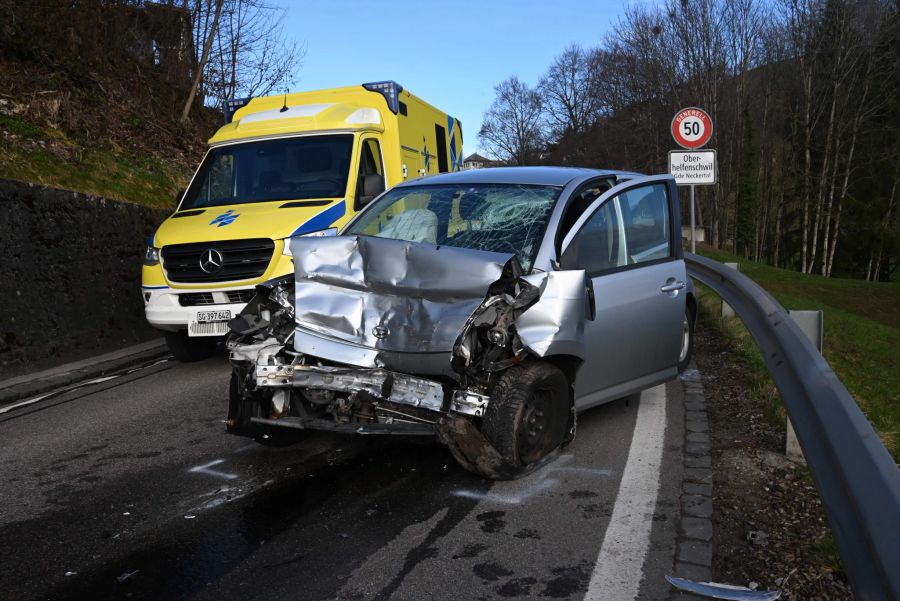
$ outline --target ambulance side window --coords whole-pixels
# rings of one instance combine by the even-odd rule
[[[384,172],[381,157],[380,147],[377,139],[369,138],[362,141],[360,157],[357,178],[356,210],[361,209],[363,205],[374,197],[373,192],[365,190],[364,181],[366,176],[376,175],[381,177],[384,182]],[[383,184],[380,189],[384,189]]]
[[[359,166],[359,176],[369,175],[374,174],[383,175],[383,169],[379,144],[376,139],[371,138],[363,141],[362,148],[362,153]]]

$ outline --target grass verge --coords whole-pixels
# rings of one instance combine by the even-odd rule
[[[66,138],[59,130],[41,127],[13,116],[0,114],[0,130],[7,132],[0,141],[0,178],[40,184],[157,208],[173,208],[175,194],[186,185],[191,174],[189,168],[154,156],[132,153],[110,146],[81,146]]]
[[[824,356],[836,374],[856,400],[864,413],[872,423],[896,461],[900,460],[900,352],[900,283],[881,283],[831,278],[793,272],[749,261],[718,250],[700,249],[700,254],[722,262],[739,262],[743,272],[773,295],[787,309],[823,310],[825,322]],[[748,377],[754,394],[764,401],[768,418],[783,424],[785,413],[776,389],[755,343],[738,318],[721,318],[721,299],[707,287],[699,286],[699,303],[703,316],[716,326],[747,366]]]

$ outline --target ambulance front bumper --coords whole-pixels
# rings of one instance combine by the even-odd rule
[[[146,319],[155,328],[166,331],[187,331],[192,336],[222,336],[228,332],[227,321],[238,315],[253,296],[255,289],[246,285],[230,288],[218,288],[214,290],[184,290],[167,287],[142,287]]]

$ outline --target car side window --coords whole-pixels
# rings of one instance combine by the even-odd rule
[[[624,225],[628,264],[637,264],[671,257],[671,245],[669,207],[666,184],[653,184],[628,190],[619,195],[621,209]]]
[[[561,268],[566,269],[583,269],[590,275],[612,270],[627,264],[624,243],[623,229],[620,216],[619,199],[616,197],[605,202],[589,219],[573,239],[561,258]]]
[[[629,266],[672,257],[669,206],[666,184],[651,184],[629,189],[606,201],[584,224],[565,250],[559,263],[562,269],[583,269],[591,276]]]

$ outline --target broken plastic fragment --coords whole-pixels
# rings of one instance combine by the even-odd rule
[[[775,601],[781,597],[781,591],[757,591],[746,587],[708,582],[696,582],[666,575],[666,580],[673,586],[681,590],[710,598],[737,601]]]
[[[135,577],[139,573],[139,569],[131,572],[126,572],[117,577],[117,582],[122,583]]]

